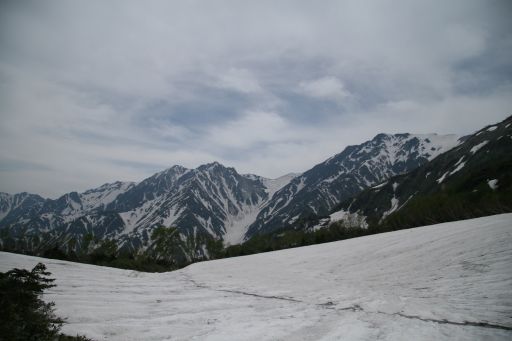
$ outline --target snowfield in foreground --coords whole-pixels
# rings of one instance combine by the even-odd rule
[[[97,340],[364,340],[512,340],[512,213],[495,216],[423,227],[325,244],[250,256],[198,263],[179,271],[161,274],[142,273],[5,253],[0,253],[0,271],[4,272],[14,267],[30,268],[42,260],[57,279],[57,285],[44,298],[56,302],[57,314],[68,318],[63,331],[69,334],[84,334]]]

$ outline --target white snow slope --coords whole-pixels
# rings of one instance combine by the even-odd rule
[[[57,287],[51,289],[44,299],[56,301],[57,314],[69,318],[62,331],[71,334],[83,334],[98,340],[450,340],[512,340],[512,213],[494,216],[435,225],[324,244],[250,256],[198,263],[178,271],[161,274],[150,274],[5,253],[0,253],[0,272],[16,267],[30,268],[40,261],[44,262],[56,278]]]

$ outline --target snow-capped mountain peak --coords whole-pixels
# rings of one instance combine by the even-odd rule
[[[24,195],[20,194],[14,198],[7,195],[0,196],[0,224],[20,233],[27,227],[32,231],[53,231],[59,236],[73,236],[79,238],[89,232],[99,239],[107,238],[117,240],[119,247],[135,250],[149,244],[151,232],[156,226],[173,226],[178,228],[183,238],[205,236],[223,240],[225,244],[236,244],[258,233],[269,232],[293,223],[303,216],[324,214],[341,201],[368,187],[382,182],[391,176],[406,172],[424,163],[457,144],[457,136],[445,135],[378,134],[375,138],[360,145],[347,147],[340,153],[302,174],[289,173],[274,180],[251,174],[240,175],[234,168],[213,162],[191,169],[176,165],[155,174],[138,183],[114,182],[80,193],[74,192],[68,193],[55,200],[45,199],[36,196],[28,198],[25,204],[16,206]]]
[[[263,179],[263,183],[269,196],[269,198],[272,198],[274,194],[275,193],[288,184],[293,179],[300,175],[300,173],[289,173],[275,179]]]
[[[80,198],[82,205],[82,209],[87,210],[95,209],[107,206],[109,204],[115,200],[119,195],[127,191],[136,184],[132,182],[122,182],[118,181],[113,183],[107,183],[95,189],[91,189],[84,192],[80,194]]]
[[[256,221],[248,230],[248,236],[260,233],[265,233],[292,224],[301,217],[307,217],[311,215],[327,215],[331,209],[342,201],[353,196],[366,188],[376,185],[393,176],[407,172],[427,162],[436,156],[456,146],[459,142],[459,138],[455,135],[447,135],[427,134],[423,135],[401,134],[378,134],[373,139],[358,145],[348,146],[340,153],[317,165],[301,175],[294,178],[285,186],[275,193],[273,197],[259,215]]]

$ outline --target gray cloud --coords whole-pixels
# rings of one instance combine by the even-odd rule
[[[380,132],[430,132],[467,134],[483,125],[500,120],[511,113],[512,44],[511,7],[508,1],[404,1],[371,2],[349,1],[324,1],[320,4],[308,1],[152,1],[144,4],[136,1],[36,2],[3,1],[0,5],[0,120],[0,191],[17,192],[22,190],[55,196],[71,190],[82,190],[108,181],[123,180],[138,181],[156,171],[177,164],[192,167],[215,160],[234,166],[240,171],[275,177],[291,171],[302,171],[351,144],[359,143]]]
[[[313,97],[325,100],[341,101],[350,96],[350,92],[347,91],[342,81],[335,77],[326,76],[321,78],[310,81],[304,81],[299,84],[300,90],[304,95]]]

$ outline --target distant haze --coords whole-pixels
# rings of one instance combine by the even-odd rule
[[[512,114],[512,2],[459,0],[449,1],[182,1],[4,1],[0,2],[0,191],[12,193],[26,191],[52,197],[74,190],[79,191],[113,181],[138,181],[176,163],[191,168],[215,160],[240,171],[274,178],[290,172],[301,172],[339,152],[348,144],[358,144],[381,132],[441,133],[468,134],[486,125],[499,121]]]

